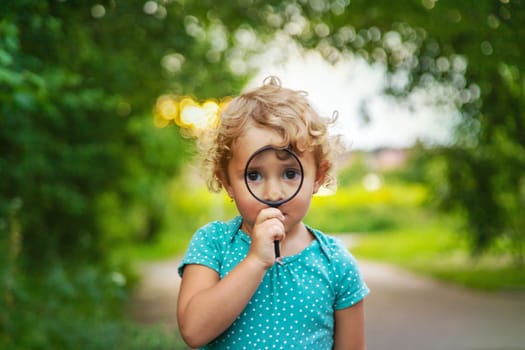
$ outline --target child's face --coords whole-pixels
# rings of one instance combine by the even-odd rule
[[[228,164],[227,170],[228,174],[227,179],[230,181],[223,181],[223,184],[228,193],[234,200],[239,212],[243,218],[243,228],[250,233],[256,218],[260,211],[268,206],[260,202],[248,191],[244,178],[244,174],[247,161],[254,152],[267,145],[282,145],[282,139],[276,132],[268,128],[250,127],[232,146],[232,157]],[[316,168],[314,156],[312,152],[303,152],[303,155],[298,156],[302,164],[304,173],[304,180],[301,189],[293,199],[279,206],[279,208],[286,218],[284,224],[287,233],[293,230],[306,214],[311,202],[312,195],[317,192],[324,179],[324,174]]]

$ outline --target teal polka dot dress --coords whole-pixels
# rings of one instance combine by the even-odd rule
[[[333,345],[334,319],[334,311],[352,306],[360,301],[370,292],[364,282],[355,260],[341,242],[316,230],[309,228],[315,238],[308,247],[298,254],[291,256],[283,257],[281,262],[273,265],[266,273],[259,287],[243,311],[226,331],[203,349],[331,349]],[[243,218],[237,217],[227,222],[211,222],[196,232],[183,259],[178,272],[182,276],[185,264],[200,264],[215,270],[223,279],[248,253],[251,239],[249,235],[239,229]]]

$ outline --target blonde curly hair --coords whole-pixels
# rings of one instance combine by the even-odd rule
[[[337,112],[333,114],[332,118],[321,117],[311,106],[307,99],[305,91],[296,91],[282,87],[279,78],[271,76],[264,79],[262,86],[234,98],[222,113],[217,127],[202,134],[198,141],[198,146],[202,159],[204,174],[209,189],[214,192],[220,192],[224,182],[228,182],[227,170],[228,163],[232,156],[232,145],[245,131],[248,127],[253,126],[268,128],[276,131],[283,139],[283,144],[274,146],[289,147],[298,154],[312,150],[317,168],[323,167],[326,173],[323,185],[329,188],[335,187],[336,182],[334,174],[334,157],[343,147],[340,136],[329,137],[328,127],[337,120]]]

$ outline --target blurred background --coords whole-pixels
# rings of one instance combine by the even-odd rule
[[[0,348],[5,349],[153,349],[184,348],[177,334],[134,322],[127,311],[132,296],[141,279],[139,264],[181,256],[195,229],[213,219],[229,219],[237,211],[223,194],[208,194],[194,159],[196,138],[203,129],[215,126],[217,115],[232,96],[261,83],[266,75],[278,75],[286,87],[308,91],[312,103],[326,117],[338,110],[339,121],[332,131],[343,135],[350,148],[340,159],[338,192],[315,197],[306,222],[328,233],[350,233],[354,243],[350,251],[359,259],[385,262],[471,289],[491,292],[525,291],[525,18],[525,3],[520,0],[368,0],[289,0],[273,1],[111,0],[105,1],[33,0],[2,0],[0,4]]]

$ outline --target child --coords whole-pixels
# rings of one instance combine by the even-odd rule
[[[330,121],[320,117],[311,107],[303,93],[283,88],[277,78],[269,76],[261,87],[233,99],[222,115],[218,126],[210,137],[201,139],[205,168],[210,172],[208,187],[216,192],[224,188],[235,203],[240,215],[229,222],[212,222],[199,229],[194,236],[179,268],[182,279],[178,300],[177,316],[181,335],[190,347],[212,349],[365,349],[363,299],[369,292],[360,274],[355,260],[340,242],[303,223],[312,198],[322,185],[332,181],[332,167],[331,156],[335,148],[334,139],[329,138],[327,128]],[[270,207],[254,198],[248,190],[244,179],[246,162],[254,152],[267,145],[288,148],[297,154],[304,169],[302,186],[295,197],[277,208]],[[279,241],[282,257],[276,260],[273,241]]]

